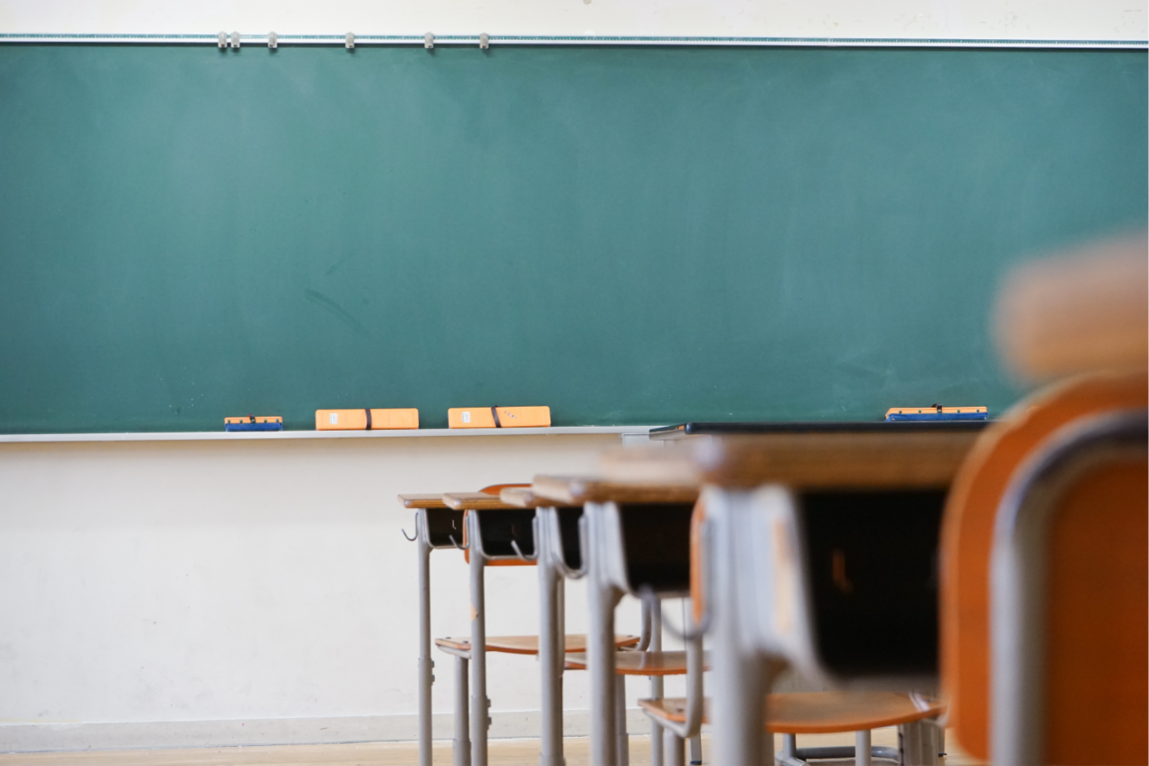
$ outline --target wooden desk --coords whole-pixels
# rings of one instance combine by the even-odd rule
[[[533,510],[535,514],[535,533],[540,600],[539,657],[541,684],[541,711],[540,766],[563,766],[563,714],[562,703],[563,659],[565,652],[572,651],[565,633],[564,608],[565,577],[577,578],[583,576],[581,540],[579,531],[583,510],[580,506],[557,507],[554,501],[538,496],[530,488],[514,487],[501,491],[501,500],[509,505]]]
[[[469,710],[471,762],[473,766],[486,766],[488,758],[489,699],[487,695],[486,668],[487,640],[485,626],[485,568],[489,560],[530,561],[535,554],[534,511],[503,502],[498,494],[479,493],[447,493],[442,496],[443,503],[457,512],[465,512],[466,545],[470,574],[471,607],[470,672],[470,703]]]
[[[792,663],[807,675],[837,683],[869,678],[904,684],[927,683],[936,673],[937,616],[935,554],[945,492],[978,434],[976,429],[905,429],[893,427],[836,432],[828,430],[692,440],[675,447],[614,451],[604,459],[604,474],[613,480],[655,484],[659,476],[680,480],[684,463],[707,487],[701,501],[707,515],[707,609],[710,614],[715,694],[715,763],[772,763],[772,744],[761,736],[764,700],[775,675],[784,663]]]
[[[530,490],[534,495],[568,505],[583,505],[585,517],[587,549],[583,551],[588,580],[588,597],[590,612],[587,659],[591,682],[591,756],[594,766],[616,766],[625,762],[620,734],[625,731],[623,684],[616,674],[616,653],[611,645],[615,608],[624,593],[638,594],[647,588],[661,595],[685,595],[689,589],[689,522],[698,491],[697,486],[622,484],[585,477],[559,477],[537,476]],[[652,614],[651,650],[659,650],[657,616]],[[656,684],[651,693],[661,697],[661,688]]]
[[[406,494],[398,496],[403,506],[416,511],[415,540],[417,544],[418,570],[420,643],[418,667],[418,701],[420,766],[431,766],[433,661],[431,651],[429,554],[434,549],[462,547],[464,512],[449,508],[440,494]],[[456,731],[456,749],[463,752],[467,747],[460,739]],[[465,665],[462,679],[466,680]]]

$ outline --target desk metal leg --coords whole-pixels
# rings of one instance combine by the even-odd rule
[[[416,531],[418,563],[420,639],[418,670],[419,760],[420,766],[432,766],[432,685],[434,680],[433,671],[434,663],[431,657],[430,590],[429,558],[431,551],[427,538],[426,510],[420,510],[417,515],[417,527]]]
[[[712,520],[710,549],[706,553],[714,583],[708,594],[713,599],[712,670],[714,682],[713,753],[714,763],[747,766],[774,766],[773,737],[763,732],[765,697],[779,666],[746,647],[741,635],[738,590],[740,571],[736,543],[738,504],[744,497],[742,493],[726,492],[707,508]]]
[[[563,766],[563,732],[562,707],[564,638],[561,617],[563,578],[552,564],[547,535],[541,533],[535,541],[540,550],[537,565],[539,579],[540,611],[539,662],[542,692],[541,697],[542,712],[540,766]],[[544,524],[540,517],[536,529],[543,530]]]
[[[472,766],[488,766],[487,737],[489,725],[489,701],[487,697],[486,673],[484,560],[477,543],[479,536],[478,521],[475,513],[467,513],[470,560],[470,575],[472,618],[471,625],[471,706],[470,713]]]
[[[455,674],[456,690],[454,710],[454,726],[453,761],[454,766],[470,766],[471,752],[469,735],[468,694],[468,681],[469,663],[465,657],[456,656],[456,670]]]
[[[592,766],[618,766],[614,703],[616,692],[615,675],[615,608],[621,597],[620,591],[609,582],[600,550],[604,510],[603,506],[589,502],[585,507],[590,542],[588,550],[583,552],[589,566],[588,585],[589,631],[587,639],[588,669],[590,676],[590,753]]]

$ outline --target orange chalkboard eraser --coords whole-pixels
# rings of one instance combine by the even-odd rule
[[[547,427],[551,425],[550,411],[548,406],[532,406],[530,407],[496,407],[450,408],[448,412],[449,428],[508,428]]]
[[[316,410],[316,430],[410,430],[419,428],[418,410],[414,408],[405,408],[401,409],[354,409]]]

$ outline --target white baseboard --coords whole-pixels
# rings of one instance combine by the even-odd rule
[[[377,716],[235,720],[86,723],[0,723],[0,753],[54,751],[149,749],[341,743],[389,741],[409,741],[417,739],[417,714]],[[537,737],[540,727],[540,711],[492,712],[491,738]],[[589,710],[571,710],[564,713],[564,733],[568,736],[586,736],[589,731]],[[452,735],[452,716],[448,712],[433,715],[433,736],[437,739],[450,739]],[[638,708],[627,710],[628,730],[633,734],[649,733],[649,721]]]

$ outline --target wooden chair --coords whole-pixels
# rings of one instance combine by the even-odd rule
[[[1143,241],[1107,246],[1085,257],[1034,264],[1019,271],[1005,287],[998,312],[1000,345],[1009,364],[1030,381],[1077,374],[1024,400],[981,437],[956,480],[946,510],[943,532],[941,646],[943,693],[951,704],[950,721],[962,746],[974,756],[1005,764],[1145,763],[1148,748],[1149,593],[1147,412],[1146,247]]]
[[[696,661],[691,655],[692,651],[623,651],[615,657],[615,672],[618,677],[641,676],[661,680],[668,676],[688,676],[688,683],[695,681],[700,685],[703,668],[699,667],[692,674],[690,665]],[[688,721],[685,700],[683,700],[683,719],[650,716],[652,724],[652,742],[660,741],[662,748],[652,748],[652,766],[670,765],[681,766],[685,760],[685,741],[692,741],[692,764],[702,764],[700,740],[700,718],[697,725]],[[589,664],[586,653],[568,654],[565,667],[569,670],[586,670]],[[661,684],[652,689],[652,699],[639,700],[640,706],[664,701]],[[615,715],[625,707],[625,696],[620,693]],[[701,645],[692,647],[693,652],[701,653]],[[624,691],[625,687],[620,683],[619,689]]]
[[[854,759],[859,766],[868,766],[872,759],[890,760],[899,763],[936,763],[940,731],[935,728],[924,737],[916,732],[909,734],[907,725],[935,719],[945,711],[939,701],[912,694],[874,691],[816,692],[775,693],[768,695],[766,706],[768,717],[762,724],[764,732],[785,734],[783,749],[776,757],[776,763],[786,766],[802,766],[812,759]],[[668,722],[687,722],[689,702],[684,697],[661,700],[640,700],[639,704],[653,718]],[[798,748],[797,734],[818,734],[855,732],[855,746]],[[872,747],[870,730],[890,726],[902,727],[901,748]],[[709,704],[703,711],[703,722],[709,722]],[[907,747],[917,748],[917,752],[906,752]],[[667,765],[681,763],[680,755],[677,762],[667,761]]]

